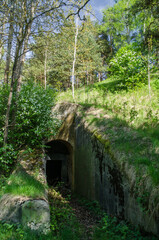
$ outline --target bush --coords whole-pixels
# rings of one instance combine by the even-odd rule
[[[44,140],[50,137],[50,135],[54,135],[59,125],[59,121],[55,118],[51,112],[54,104],[55,91],[51,89],[46,90],[40,86],[32,83],[28,83],[23,85],[17,102],[17,106],[12,104],[9,125],[8,137],[8,141],[7,145],[3,148],[3,136],[5,120],[5,117],[7,105],[9,90],[8,86],[2,86],[0,89],[0,152],[0,172],[5,174],[10,172],[10,170],[14,163],[17,156],[17,151],[25,147],[33,148],[42,146]],[[14,124],[11,116],[15,114],[16,112],[16,118]]]
[[[108,70],[109,71],[110,71],[112,76],[117,80],[121,80],[120,85],[123,85],[123,88],[128,89],[130,89],[136,87],[136,86],[139,87],[144,83],[146,82],[147,78],[146,62],[144,61],[142,56],[141,53],[133,51],[130,46],[128,46],[120,48],[116,55],[110,62],[110,66]]]
[[[17,105],[16,119],[16,123],[14,128],[10,134],[10,141],[14,141],[16,138],[16,147],[26,145],[30,147],[37,147],[41,145],[43,140],[47,138],[52,134],[55,134],[58,124],[58,120],[54,118],[51,112],[54,102],[55,93],[53,90],[49,89],[46,90],[40,86],[36,85],[32,83],[28,83],[30,84],[23,85],[20,93]]]

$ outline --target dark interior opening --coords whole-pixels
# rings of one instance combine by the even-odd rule
[[[54,140],[46,144],[47,148],[46,146],[45,151],[47,156],[46,167],[46,174],[48,185],[54,186],[60,181],[67,183],[69,182],[70,156],[69,144],[67,147],[67,142],[65,143],[64,141],[58,140]]]
[[[61,181],[61,175],[62,161],[58,160],[56,160],[50,161],[50,160],[46,162],[46,173],[48,185],[56,185],[57,183],[57,182]]]

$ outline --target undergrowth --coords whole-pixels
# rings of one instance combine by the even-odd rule
[[[95,240],[102,240],[107,239],[112,240],[116,240],[120,239],[125,240],[157,240],[157,238],[151,235],[141,234],[140,230],[123,221],[119,221],[116,217],[108,216],[100,207],[98,202],[94,201],[90,201],[84,198],[78,196],[71,196],[70,191],[69,191],[63,195],[60,191],[63,187],[60,182],[60,185],[54,188],[49,188],[49,196],[50,210],[51,216],[50,233],[44,235],[40,233],[27,229],[23,229],[20,225],[16,226],[13,224],[2,222],[0,224],[0,239],[3,240],[82,240],[86,240],[90,239]],[[93,215],[98,217],[99,221],[91,231],[92,233],[91,237],[86,234],[84,226],[80,223],[75,214],[73,209],[70,204],[71,198],[76,197],[79,204]]]
[[[51,228],[53,235],[54,235],[59,239],[68,239],[78,240],[82,239],[82,237],[84,233],[82,227],[79,223],[74,213],[72,208],[69,203],[70,199],[70,194],[67,194],[67,196],[63,197],[61,193],[59,192],[58,187],[54,188],[50,188],[49,191],[49,197],[51,216]]]

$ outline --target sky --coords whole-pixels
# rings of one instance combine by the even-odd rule
[[[114,0],[90,0],[90,2],[89,2],[92,7],[94,12],[95,12],[95,15],[99,21],[102,21],[102,9],[105,9],[109,7],[109,6],[113,6],[114,4]]]

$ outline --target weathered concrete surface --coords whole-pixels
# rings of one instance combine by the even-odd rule
[[[39,197],[20,196],[15,194],[14,195],[9,193],[3,195],[0,199],[0,220],[6,222],[17,224],[21,224],[25,227],[29,227],[33,230],[36,230],[41,232],[46,233],[50,230],[50,214],[49,205],[47,197],[47,190],[45,190],[46,179],[45,174],[45,170],[44,163],[45,165],[44,156],[41,151],[36,151],[29,154],[22,151],[19,156],[19,163],[16,169],[12,174],[18,174],[18,171],[23,171],[29,176],[33,176],[34,179],[39,182],[44,186],[44,190]],[[14,185],[13,180],[8,182],[9,185]],[[24,183],[19,182],[20,185]]]
[[[158,187],[152,189],[152,183],[150,179],[146,179],[142,187],[138,186],[136,180],[138,178],[137,173],[133,165],[131,165],[126,161],[122,161],[122,153],[115,152],[112,148],[111,144],[104,133],[106,130],[105,126],[100,126],[100,127],[89,124],[85,116],[83,118],[83,113],[85,110],[80,111],[80,106],[78,110],[77,105],[64,103],[56,106],[56,110],[59,114],[60,118],[64,120],[64,122],[57,136],[57,139],[62,139],[71,143],[74,149],[73,164],[72,163],[73,169],[74,186],[73,190],[78,193],[91,200],[97,200],[106,211],[107,213],[112,214],[122,219],[126,219],[133,224],[139,226],[146,231],[159,236],[159,203],[155,203],[156,196],[158,196]],[[142,194],[138,195],[139,191],[143,191],[144,187],[151,197],[148,199],[147,210],[143,210],[140,204],[137,200],[138,197],[142,197]],[[100,110],[89,109],[95,117],[100,117]],[[139,187],[137,194],[136,190],[136,186]]]

